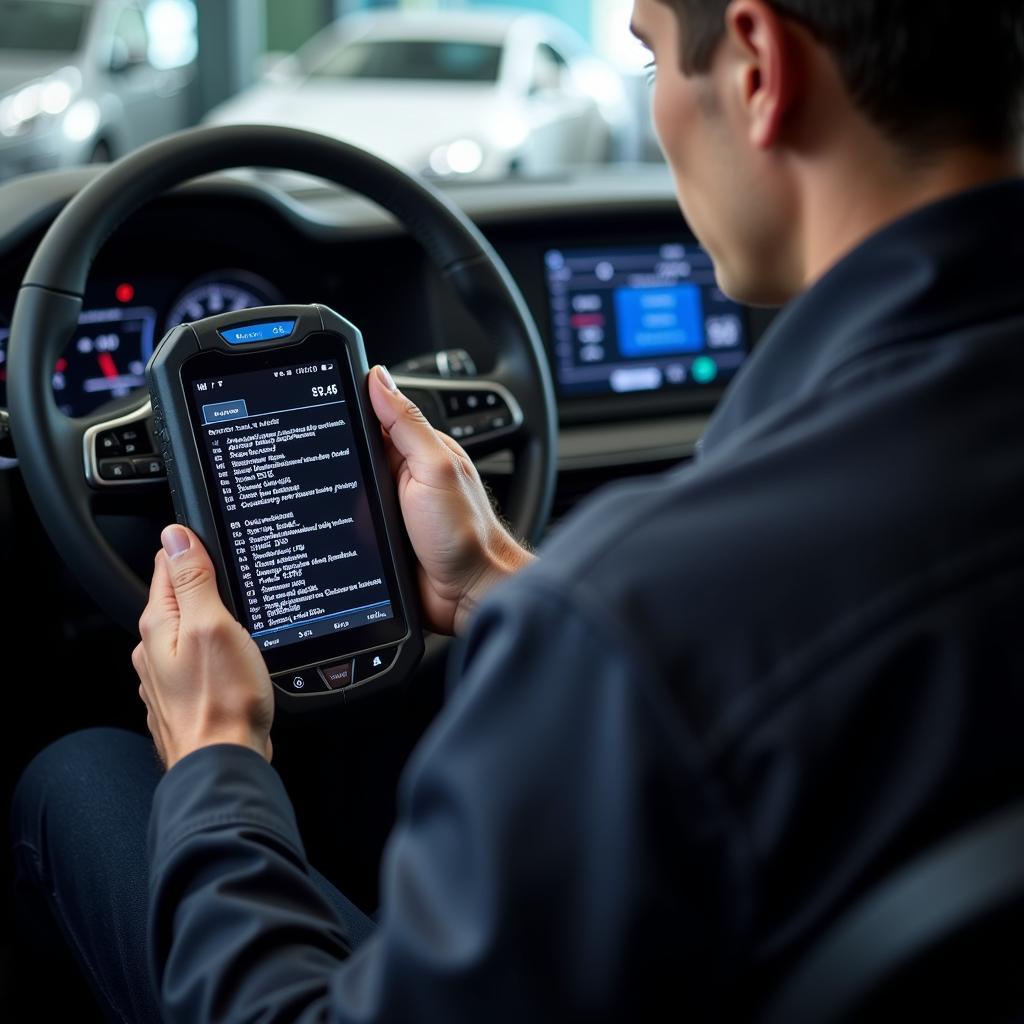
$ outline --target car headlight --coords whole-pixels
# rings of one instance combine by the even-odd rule
[[[80,85],[80,77],[77,69],[69,68],[42,79],[31,82],[0,98],[0,135],[10,137],[27,133],[48,116],[55,117],[67,110]]]
[[[471,175],[483,166],[485,155],[483,147],[475,140],[468,138],[461,138],[435,148],[431,152],[428,159],[429,171],[440,177],[455,177]]]

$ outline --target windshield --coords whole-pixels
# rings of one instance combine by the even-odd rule
[[[0,0],[0,181],[28,172],[118,158],[140,145],[192,125],[271,124],[317,132],[361,148],[404,169],[441,181],[552,178],[587,166],[603,177],[611,164],[664,163],[652,128],[645,68],[652,56],[628,29],[634,0],[544,0],[561,18],[506,7],[488,10],[494,0],[456,6],[447,0],[345,0],[259,0]],[[289,187],[310,187],[309,179],[272,175]]]
[[[449,81],[486,83],[497,81],[501,50],[499,45],[441,40],[381,40],[351,43],[332,53],[311,70],[312,76],[345,78]]]
[[[0,49],[57,52],[72,52],[76,50],[81,39],[89,7],[82,3],[58,2],[54,0],[0,0]]]

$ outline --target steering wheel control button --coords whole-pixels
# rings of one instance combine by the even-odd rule
[[[120,446],[119,452],[127,456],[142,454],[152,450],[151,445],[145,427],[140,424],[130,424],[115,428],[111,431],[105,432],[105,434],[112,434]]]
[[[328,687],[333,690],[342,689],[354,683],[353,668],[353,663],[350,659],[330,666],[321,667],[320,671]]]
[[[456,391],[444,393],[445,411],[449,417],[457,417],[465,414],[465,393]]]
[[[476,434],[481,434],[506,428],[512,424],[511,414],[507,412],[484,412],[468,420],[468,425],[474,426]]]
[[[99,464],[99,474],[101,479],[109,481],[120,481],[134,478],[136,474],[132,461],[125,459],[102,459]]]
[[[390,668],[398,655],[398,648],[386,648],[379,650],[373,651],[357,656],[355,660],[355,681],[360,683]]]
[[[100,457],[116,455],[121,453],[121,443],[116,433],[112,429],[99,434],[97,438],[97,452]]]
[[[467,391],[446,393],[444,397],[445,407],[449,420],[448,431],[454,439],[477,438],[493,432],[504,430],[514,425],[513,415],[504,399],[495,391]]]
[[[137,477],[162,478],[165,474],[165,468],[163,460],[157,456],[147,456],[145,457],[138,457],[131,460]]]
[[[328,688],[321,679],[314,668],[295,672],[290,672],[282,676],[274,678],[275,684],[285,692],[300,695],[321,692],[326,692]]]

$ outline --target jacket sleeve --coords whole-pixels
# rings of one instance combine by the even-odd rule
[[[481,608],[455,671],[458,686],[410,760],[400,787],[398,815],[381,868],[382,917],[376,933],[352,952],[341,923],[312,884],[288,798],[276,773],[255,752],[223,745],[197,751],[175,766],[158,786],[150,826],[151,876],[150,933],[154,977],[166,1021],[480,1022],[643,1019],[668,997],[676,1019],[718,1008],[749,912],[732,818],[641,650],[599,612],[535,579],[509,585]]]

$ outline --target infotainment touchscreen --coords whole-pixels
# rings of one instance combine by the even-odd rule
[[[749,326],[745,309],[725,296],[717,287],[710,257],[696,244],[673,243],[657,245],[603,248],[558,248],[544,253],[552,332],[554,371],[561,398],[674,390],[691,392],[722,387],[736,372],[749,352]]]

